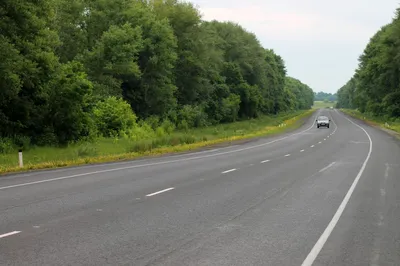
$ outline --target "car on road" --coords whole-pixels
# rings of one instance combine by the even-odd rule
[[[320,116],[316,119],[317,127],[318,128],[320,128],[322,126],[329,128],[330,124],[330,120],[331,121],[328,117],[324,116]]]

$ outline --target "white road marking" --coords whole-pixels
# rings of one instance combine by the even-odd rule
[[[325,167],[320,170],[319,172],[322,172],[333,166],[336,162],[332,162],[332,163]]]
[[[319,144],[323,143],[321,142],[321,141],[317,143]]]
[[[326,138],[323,140],[326,141]]]
[[[161,162],[150,163],[138,165],[109,169],[89,172],[78,174],[60,177],[56,178],[46,179],[38,181],[23,183],[2,187],[0,187],[0,190],[2,190],[19,187],[32,185],[61,180],[68,179],[96,174],[112,172],[117,171],[137,168],[151,166],[167,164],[172,163],[181,162],[218,156],[223,155],[230,154],[253,149],[261,147],[275,143],[306,132],[314,128],[315,122],[315,118],[312,125],[308,128],[300,132],[296,133],[268,142],[256,145],[235,150],[228,151],[206,155],[180,159],[163,161]],[[320,113],[318,112],[315,116],[316,116]],[[183,156],[188,156],[187,154]]]
[[[310,147],[312,148],[316,145],[311,145]]]
[[[372,151],[372,140],[370,136],[366,130],[362,127],[351,120],[344,116],[343,117],[364,131],[368,138],[370,143],[369,150],[368,154],[360,170],[348,191],[340,205],[335,214],[323,233],[318,240],[302,264],[302,266],[311,266],[315,260],[322,249],[328,238],[332,232],[340,218],[345,208],[348,203],[351,196],[354,191],[357,184],[365,169],[371,155]]]
[[[172,188],[169,188],[156,192],[146,195],[148,197],[150,197],[161,193],[169,191],[174,189],[174,187],[170,187]]]
[[[8,237],[9,236],[20,233],[22,231],[12,231],[14,232],[10,232],[5,234],[0,235],[0,238]]]
[[[222,174],[228,173],[231,172],[238,170],[234,168],[234,169],[227,170],[222,172]]]
[[[287,157],[291,155],[292,154],[286,154],[285,157]]]
[[[261,163],[265,163],[271,161],[269,160],[263,160],[265,161],[261,161]]]
[[[304,152],[306,150],[302,149],[304,150],[300,150],[300,152]]]

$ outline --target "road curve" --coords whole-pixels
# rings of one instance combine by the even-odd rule
[[[324,109],[316,112],[331,117],[333,124],[329,129],[316,129],[314,116],[303,126],[294,132],[221,149],[183,155],[91,166],[87,166],[6,176],[0,178],[0,265],[305,265],[397,265],[400,260],[400,181],[400,146],[398,141],[386,133],[355,121],[335,110]]]

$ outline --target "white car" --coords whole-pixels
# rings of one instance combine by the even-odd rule
[[[318,128],[320,128],[322,126],[329,128],[330,124],[330,120],[331,121],[328,117],[324,116],[320,116],[316,119],[317,127]]]

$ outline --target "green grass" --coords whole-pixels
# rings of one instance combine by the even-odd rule
[[[133,141],[135,140],[124,138],[116,139],[106,138],[98,139],[93,142],[86,142],[70,145],[64,148],[54,147],[37,147],[24,151],[24,168],[18,168],[18,155],[16,151],[6,154],[0,154],[0,174],[25,170],[50,168],[101,162],[105,162],[136,158],[141,156],[158,155],[168,153],[186,151],[217,144],[231,141],[256,137],[281,133],[285,131],[299,127],[302,123],[303,119],[311,115],[314,110],[309,110],[286,114],[282,114],[274,116],[266,116],[256,119],[189,130],[187,131],[178,131],[168,134],[162,132],[156,137]]]
[[[317,109],[322,108],[326,108],[335,107],[336,103],[337,102],[330,102],[318,101],[314,101],[314,103],[313,108]]]
[[[342,109],[340,110],[349,115],[364,121],[368,123],[369,124],[383,128],[389,129],[394,131],[398,133],[400,133],[400,118],[395,121],[392,120],[394,119],[386,119],[382,117],[379,117],[368,114],[362,113],[357,110],[347,109]]]

